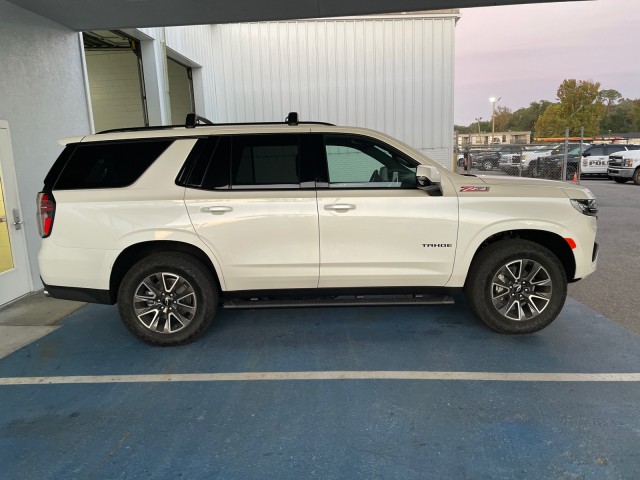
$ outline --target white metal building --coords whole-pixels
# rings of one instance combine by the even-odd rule
[[[449,167],[452,153],[453,106],[454,30],[458,14],[454,11],[423,14],[161,28],[121,29],[136,54],[123,50],[91,48],[76,31],[5,1],[0,0],[0,218],[8,219],[0,223],[0,305],[41,287],[36,259],[40,241],[34,219],[35,199],[45,175],[61,149],[56,140],[115,126],[182,123],[184,112],[194,105],[198,113],[218,122],[236,121],[283,120],[288,111],[299,111],[302,118],[373,128],[394,135]]]

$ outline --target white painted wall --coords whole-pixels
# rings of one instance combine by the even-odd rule
[[[56,142],[59,138],[90,133],[90,123],[85,93],[80,41],[78,34],[60,25],[16,6],[4,0],[0,0],[0,118],[8,121],[12,136],[12,144],[21,208],[25,224],[28,251],[31,264],[31,272],[35,288],[41,287],[36,261],[40,241],[35,220],[35,198],[43,183],[44,177],[63,148]]]
[[[124,49],[120,50],[90,50],[85,52],[94,122],[96,131],[126,127],[135,127],[144,126],[144,114],[140,86],[138,59],[133,51]]]

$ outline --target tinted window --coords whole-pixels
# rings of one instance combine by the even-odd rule
[[[607,148],[607,154],[611,154],[622,151],[626,151],[627,150],[626,146],[622,145],[609,145]]]
[[[592,156],[599,156],[604,155],[604,148],[600,146],[598,147],[593,147],[589,148],[587,152]]]
[[[330,188],[416,188],[416,182],[415,173],[417,164],[396,152],[389,147],[374,140],[362,137],[343,135],[326,135],[325,142]]]
[[[96,143],[79,144],[67,162],[58,179],[54,188],[59,190],[69,189],[117,188],[132,185],[146,170],[168,147],[174,141],[168,140],[143,141],[139,140],[134,142]]]
[[[271,185],[290,187],[299,187],[300,182],[299,175],[299,135],[285,134],[283,135],[245,135],[232,137],[231,158],[232,187]]]

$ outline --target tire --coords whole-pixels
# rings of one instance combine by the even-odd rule
[[[540,167],[538,163],[537,162],[531,164],[529,169],[531,177],[536,178],[541,178],[542,174],[541,168]]]
[[[622,184],[627,182],[628,180],[628,178],[616,177],[612,177],[615,182],[618,183]]]
[[[524,334],[536,332],[548,326],[559,314],[564,304],[567,293],[567,279],[565,271],[557,257],[545,247],[530,241],[517,239],[507,239],[491,244],[479,252],[472,263],[464,288],[465,297],[473,313],[487,326],[497,332],[507,334]],[[508,271],[516,272],[509,276]],[[516,283],[515,277],[521,278]],[[526,277],[533,274],[531,278]]]
[[[636,168],[632,178],[633,182],[637,185],[640,185],[640,168]]]
[[[493,170],[494,166],[493,162],[489,160],[487,160],[482,163],[482,169],[486,171],[490,171]]]
[[[118,291],[118,308],[121,318],[128,329],[141,340],[152,345],[167,346],[185,344],[194,340],[208,328],[212,321],[218,305],[219,294],[213,275],[203,264],[189,255],[173,252],[154,254],[139,261],[125,274]]]

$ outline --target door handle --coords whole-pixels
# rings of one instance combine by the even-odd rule
[[[199,210],[204,213],[210,213],[214,214],[219,215],[229,212],[230,212],[234,209],[233,208],[228,206],[213,206],[209,207],[203,207]]]
[[[19,210],[16,208],[13,209],[13,214],[14,220],[13,224],[16,230],[20,230],[22,227],[23,221],[21,220]]]
[[[325,211],[326,210],[342,212],[353,210],[357,207],[356,206],[352,204],[329,204],[324,206]]]

